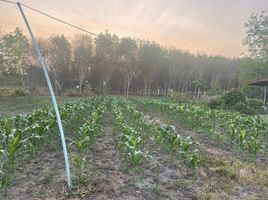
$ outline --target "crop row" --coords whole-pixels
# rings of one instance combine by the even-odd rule
[[[130,107],[127,106],[125,101],[121,99],[117,98],[113,98],[112,101],[112,108],[115,120],[115,124],[117,129],[118,129],[118,133],[116,134],[117,138],[117,146],[119,150],[122,154],[125,162],[130,163],[131,167],[132,168],[136,167],[139,162],[144,158],[148,156],[143,152],[144,144],[145,140],[144,139],[144,131],[143,131],[146,127],[147,126],[145,122],[141,124],[141,118],[138,118],[138,116],[137,112],[132,112],[132,116],[130,113]],[[130,119],[129,120],[126,118],[133,118],[133,117],[137,119],[131,122],[133,124],[129,123]],[[133,123],[136,123],[137,123],[143,126],[140,126],[134,125]]]
[[[92,101],[88,103],[88,112],[89,114],[85,120],[85,123],[79,128],[79,132],[75,139],[72,140],[72,144],[76,147],[77,152],[75,156],[74,161],[75,174],[77,178],[79,183],[83,182],[84,176],[86,157],[85,157],[88,152],[89,149],[95,138],[96,134],[100,131],[101,131],[101,119],[103,115],[107,108],[107,99],[104,97],[97,97],[90,100]]]
[[[176,103],[172,103],[159,100],[140,99],[136,99],[140,105],[148,106],[154,110],[167,113],[173,116],[183,124],[191,128],[199,130],[208,134],[212,136],[222,136],[227,133],[231,145],[232,144],[236,143],[241,150],[246,150],[250,153],[255,155],[264,147],[260,139],[267,135],[268,127],[268,123],[260,118],[259,116],[248,116],[235,112],[230,112],[219,110],[210,109],[205,107],[200,107],[185,103],[181,104]]]
[[[15,169],[15,161],[19,156],[21,159],[30,158],[37,154],[39,151],[49,139],[55,131],[57,127],[56,115],[52,108],[46,108],[37,110],[29,114],[23,115],[17,115],[13,117],[6,119],[0,121],[0,157],[1,161],[0,166],[0,173],[1,187],[5,195],[9,184]],[[89,100],[81,100],[83,101],[68,103],[61,107],[60,108],[60,114],[62,118],[64,124],[68,124],[73,120],[82,115],[87,109]]]
[[[121,140],[120,145],[124,147],[130,160],[132,165],[136,165],[143,157],[150,157],[148,153],[144,153],[144,144],[147,139],[151,139],[155,144],[160,145],[160,144],[166,148],[168,148],[169,151],[181,156],[177,159],[185,160],[187,164],[191,167],[194,173],[200,161],[198,153],[198,143],[194,142],[191,137],[183,137],[174,131],[170,125],[164,124],[159,125],[155,124],[150,124],[145,118],[144,114],[136,109],[126,101],[122,99],[118,98],[114,100],[113,105],[115,116],[116,125],[121,132]]]

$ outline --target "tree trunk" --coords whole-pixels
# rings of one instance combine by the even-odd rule
[[[81,95],[82,89],[82,81],[80,81],[79,84],[79,92]]]
[[[129,82],[127,83],[126,94],[126,95],[128,99],[129,89],[130,83]]]
[[[168,96],[168,90],[169,92],[171,82],[169,82],[166,88],[165,95],[167,98]]]

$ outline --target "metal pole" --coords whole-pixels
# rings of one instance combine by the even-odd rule
[[[24,13],[20,3],[18,1],[17,3],[19,9],[26,25],[31,37],[39,62],[43,70],[47,83],[51,97],[56,115],[57,120],[60,133],[63,150],[65,162],[66,169],[67,183],[67,188],[69,191],[71,187],[70,170],[68,156],[65,140],[65,138],[62,124],[58,108],[56,99],[47,70],[44,60],[44,58],[42,57],[40,49],[37,41],[34,36],[30,26]]]

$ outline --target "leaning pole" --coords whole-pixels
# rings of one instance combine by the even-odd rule
[[[26,25],[32,40],[35,50],[35,51],[41,67],[44,73],[49,90],[54,108],[56,115],[57,120],[60,133],[63,151],[65,163],[66,170],[67,186],[68,191],[70,191],[71,187],[70,170],[68,156],[65,140],[65,138],[62,124],[56,99],[51,83],[47,69],[45,64],[44,59],[41,54],[41,52],[37,41],[34,36],[30,26],[22,8],[21,4],[18,2],[17,1],[17,5],[19,9],[24,21]]]

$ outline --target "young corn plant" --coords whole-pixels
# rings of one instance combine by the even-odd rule
[[[103,99],[94,98],[91,103],[91,105],[90,109],[92,110],[89,119],[85,121],[85,122],[79,129],[79,135],[78,139],[72,142],[77,150],[77,154],[76,154],[74,159],[75,175],[77,177],[79,185],[81,183],[83,184],[85,180],[86,161],[86,156],[85,156],[89,149],[89,148],[94,141],[96,135],[101,129],[100,123],[100,119],[103,113],[105,112],[106,108],[106,101],[102,102],[101,104],[98,102],[102,100]]]
[[[136,127],[136,124],[142,124],[142,118],[140,118],[140,114],[134,111],[133,108],[128,105],[125,101],[118,99],[113,99],[112,104],[115,121],[116,126],[117,128],[120,132],[121,133],[119,137],[118,136],[119,141],[117,143],[117,147],[119,151],[123,154],[123,157],[126,163],[130,163],[130,166],[132,170],[136,168],[137,166],[146,156],[142,150],[144,145],[144,138],[143,129]],[[132,122],[126,123],[126,119],[132,120],[130,121]],[[122,111],[120,107],[124,108],[122,109]]]
[[[168,102],[167,101],[146,99],[138,99],[137,102],[142,105],[150,107],[159,111],[168,113],[175,117],[179,121],[186,126],[193,129],[206,133],[210,136],[217,139],[220,136],[222,136],[227,133],[231,145],[236,145],[242,150],[244,150],[254,154],[259,152],[262,148],[262,143],[260,138],[263,138],[267,136],[268,122],[267,122],[259,117],[253,116],[246,116],[236,112],[231,112],[219,110],[213,110],[205,107],[197,106],[185,103],[181,104]]]
[[[15,160],[17,151],[20,147],[22,145],[21,140],[22,134],[21,130],[17,129],[12,129],[10,134],[8,136],[8,143],[3,150],[2,148],[1,150],[3,157],[3,168],[1,171],[1,188],[2,188],[4,192],[4,196],[6,196],[7,190],[8,187],[10,183],[11,177],[13,175],[15,168]]]

